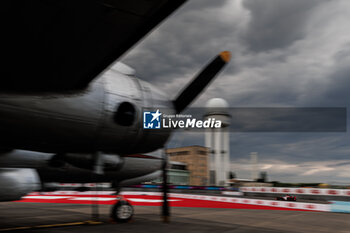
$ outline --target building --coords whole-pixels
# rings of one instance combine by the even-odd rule
[[[169,161],[169,164],[167,176],[168,184],[177,185],[189,185],[190,175],[190,173],[187,168],[187,164],[179,162],[173,161]],[[159,183],[159,184],[163,183],[162,178],[162,177],[157,178],[157,179],[152,181],[152,183]]]
[[[174,161],[170,161],[170,165],[168,169],[168,182],[169,184],[184,185],[189,185],[190,177],[190,173],[187,168],[187,165],[184,163]]]
[[[204,119],[213,118],[222,122],[222,127],[217,129],[212,128],[208,129],[205,135],[205,147],[210,148],[209,167],[210,171],[209,176],[209,184],[219,186],[226,185],[229,178],[230,170],[230,164],[229,129],[231,117],[228,111],[228,103],[224,99],[218,98],[213,98],[207,102],[207,112]]]
[[[189,147],[184,147],[167,149],[167,153],[171,162],[178,162],[185,163],[189,172],[189,185],[196,185],[201,186],[208,185],[209,180],[209,176],[208,157],[209,153],[208,148],[201,146],[187,146]]]

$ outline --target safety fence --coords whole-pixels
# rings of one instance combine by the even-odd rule
[[[334,196],[346,196],[350,197],[350,189],[331,189],[311,188],[289,188],[269,187],[241,187],[240,190],[242,192],[264,193],[274,193],[289,194],[293,194],[314,195],[324,195],[329,196],[327,195]]]

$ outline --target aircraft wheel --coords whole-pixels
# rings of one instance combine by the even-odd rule
[[[120,222],[122,223],[130,221],[133,216],[134,211],[132,206],[128,201],[124,200],[120,200],[114,205],[112,209],[111,216],[116,222]]]

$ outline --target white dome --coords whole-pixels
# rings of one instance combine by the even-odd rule
[[[206,105],[206,112],[205,117],[211,118],[215,118],[216,120],[220,120],[223,124],[224,127],[226,127],[230,125],[231,117],[229,112],[228,105],[227,101],[221,98],[213,98],[208,101]]]
[[[206,105],[206,108],[228,108],[228,104],[227,101],[221,98],[213,98],[209,100]]]

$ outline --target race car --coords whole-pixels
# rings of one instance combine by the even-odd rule
[[[294,196],[292,196],[288,194],[284,196],[282,196],[276,197],[276,200],[287,201],[296,201],[296,197]]]

